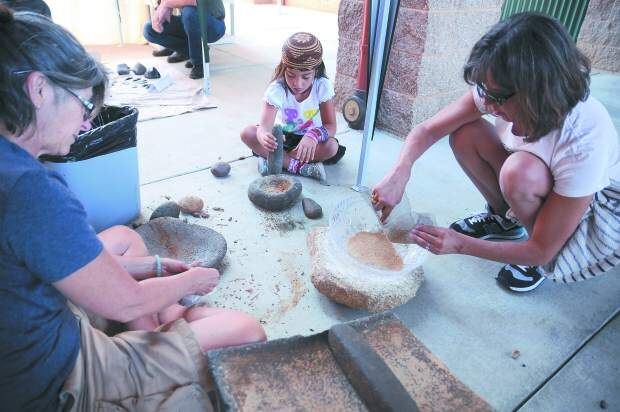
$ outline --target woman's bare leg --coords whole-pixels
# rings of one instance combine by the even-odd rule
[[[123,226],[114,226],[99,233],[98,236],[102,242],[105,249],[111,254],[117,256],[149,256],[148,250],[143,240],[139,234],[130,228]],[[156,313],[153,315],[147,315],[129,322],[125,324],[128,330],[154,330],[159,324]]]
[[[499,183],[499,176],[502,165],[509,154],[501,143],[493,125],[483,118],[463,126],[450,135],[450,145],[457,160],[465,172],[495,212],[501,215],[505,214],[509,207],[503,196]]]
[[[200,345],[203,352],[213,349],[247,344],[266,340],[266,335],[264,330],[259,321],[255,318],[242,312],[228,309],[208,308],[203,308],[198,313],[187,313],[190,318],[197,317],[189,324]]]
[[[528,232],[532,234],[532,229],[539,210],[553,186],[553,179],[549,169],[541,159],[528,152],[517,152],[510,155],[503,164],[499,177],[499,183],[504,197],[515,215]]]

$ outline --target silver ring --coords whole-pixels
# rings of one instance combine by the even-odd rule
[[[425,247],[426,250],[430,251],[430,245],[427,243]]]

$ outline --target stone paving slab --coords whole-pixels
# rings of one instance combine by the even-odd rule
[[[533,411],[562,412],[571,410],[578,411],[603,411],[602,405],[607,405],[607,411],[620,411],[620,344],[620,315],[617,315],[549,381],[519,410],[524,411]]]

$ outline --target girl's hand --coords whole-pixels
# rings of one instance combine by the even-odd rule
[[[266,133],[259,130],[257,130],[257,138],[259,142],[267,151],[272,152],[276,150],[277,146],[277,141],[275,137],[270,133]]]
[[[177,274],[188,270],[192,267],[190,265],[178,260],[167,258],[161,258],[161,262],[162,272],[161,276],[168,276]]]
[[[371,193],[373,206],[381,215],[380,221],[384,224],[394,208],[401,201],[407,183],[409,179],[409,175],[405,175],[395,171],[391,171],[373,188]]]
[[[434,254],[442,254],[461,253],[465,236],[451,229],[433,226],[421,225],[412,229],[410,235],[413,242],[418,245],[428,250]]]
[[[312,137],[304,136],[301,140],[297,146],[291,153],[292,157],[297,159],[303,163],[307,163],[311,162],[314,158],[316,148],[318,144]]]

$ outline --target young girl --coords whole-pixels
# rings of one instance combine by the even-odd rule
[[[464,70],[464,78],[473,87],[459,99],[410,132],[397,164],[374,189],[375,205],[386,217],[400,200],[410,177],[412,165],[420,155],[443,136],[450,135],[450,144],[458,162],[487,201],[487,211],[455,222],[448,228],[422,226],[412,231],[412,240],[436,254],[459,253],[507,263],[498,273],[497,282],[511,291],[522,292],[533,290],[546,278],[564,282],[583,280],[596,276],[620,264],[620,153],[617,133],[605,108],[589,93],[590,63],[577,48],[565,28],[556,20],[542,14],[522,13],[496,24],[474,47]],[[496,116],[494,125],[484,119],[483,113]],[[491,239],[508,241],[492,244]],[[528,234],[527,241],[516,242]]]
[[[336,132],[336,123],[333,86],[325,74],[325,66],[322,60],[322,46],[318,39],[310,33],[298,32],[289,37],[283,46],[281,61],[275,69],[272,81],[265,92],[260,124],[247,126],[241,133],[241,139],[259,158],[258,169],[261,174],[265,174],[267,170],[266,157],[278,147],[272,131],[277,115],[277,123],[281,124],[284,132],[284,167],[291,173],[314,178],[324,181],[326,176],[323,164],[334,164],[344,155],[345,147],[339,145],[334,136]]]

